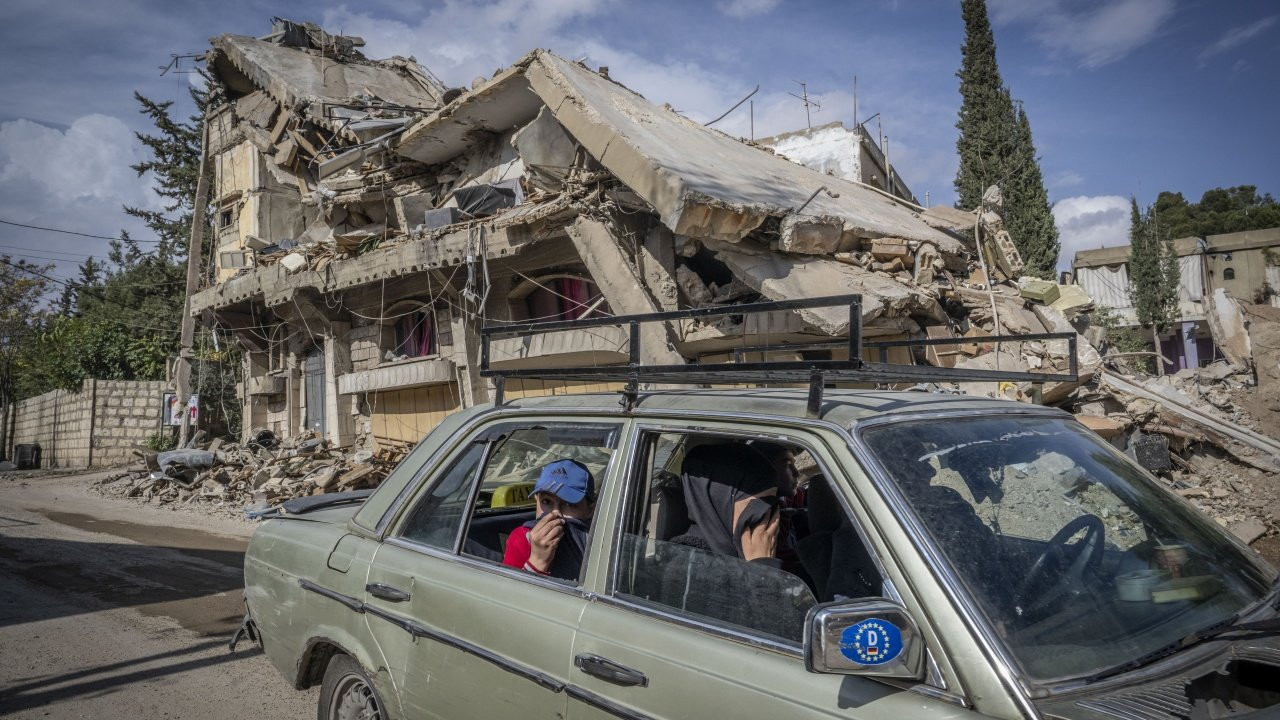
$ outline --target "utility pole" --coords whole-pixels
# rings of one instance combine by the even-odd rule
[[[800,85],[803,93],[799,96],[794,93],[787,93],[792,96],[802,100],[805,106],[807,127],[811,130],[810,106],[820,110],[821,106],[819,102],[809,99],[807,92],[806,83],[801,81],[793,81]]]
[[[189,437],[191,419],[188,400],[191,393],[191,368],[194,339],[194,319],[191,313],[191,298],[198,289],[208,191],[207,168],[207,148],[208,130],[207,123],[202,123],[201,155],[188,254],[188,264],[186,280],[186,297],[184,303],[179,354],[176,372],[176,392],[180,415],[180,430],[178,447],[184,447]]]

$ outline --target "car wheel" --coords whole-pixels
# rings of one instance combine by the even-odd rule
[[[323,677],[317,715],[318,720],[389,720],[385,707],[367,674],[354,659],[347,655],[337,654],[330,660]]]

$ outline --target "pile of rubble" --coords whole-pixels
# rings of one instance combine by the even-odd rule
[[[256,517],[295,497],[376,487],[401,458],[401,453],[385,449],[349,451],[329,447],[329,442],[313,432],[280,442],[271,430],[258,429],[246,444],[226,444],[217,439],[200,448],[193,447],[156,453],[140,453],[146,467],[116,474],[103,479],[97,487],[105,494],[159,504],[181,503],[221,509]]]

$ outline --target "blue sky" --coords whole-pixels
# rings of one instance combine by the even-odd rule
[[[369,56],[413,55],[449,85],[465,85],[539,47],[610,68],[613,78],[702,122],[716,117],[758,84],[754,117],[757,137],[804,126],[804,107],[790,95],[802,80],[821,105],[812,122],[853,121],[852,79],[857,75],[859,118],[879,113],[893,161],[917,195],[936,204],[954,201],[957,78],[964,27],[954,0],[811,2],[779,0],[712,0],[700,3],[611,0],[477,0],[422,3],[398,0],[264,4],[233,0],[216,3],[181,3],[162,0],[104,0],[98,4],[60,0],[6,0],[0,17],[0,219],[111,236],[126,228],[143,238],[147,232],[119,210],[122,204],[157,207],[148,177],[139,178],[127,167],[146,156],[131,133],[149,128],[132,97],[134,90],[192,111],[184,91],[188,75],[159,74],[172,54],[201,52],[215,33],[266,34],[272,15],[319,22],[331,30],[364,36]],[[1280,195],[1280,3],[1193,0],[988,0],[1004,79],[1028,112],[1064,245],[1061,265],[1068,265],[1074,250],[1125,243],[1129,195],[1148,204],[1160,190],[1177,190],[1193,200],[1210,187],[1246,184]],[[103,255],[106,241],[0,226],[0,252],[59,263],[54,274],[67,278],[86,254]],[[751,132],[746,105],[716,126],[741,137]]]

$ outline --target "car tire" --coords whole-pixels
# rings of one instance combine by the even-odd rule
[[[390,720],[386,707],[368,675],[352,657],[338,653],[331,658],[323,677],[317,711],[317,720]]]

